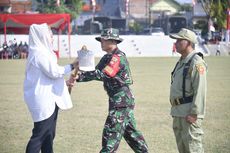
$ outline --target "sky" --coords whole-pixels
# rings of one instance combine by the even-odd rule
[[[182,3],[192,3],[192,0],[176,0],[177,2]]]

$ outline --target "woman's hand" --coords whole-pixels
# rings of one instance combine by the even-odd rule
[[[71,74],[69,79],[66,81],[66,85],[69,87],[73,87],[78,77],[78,75],[74,76],[75,75]]]
[[[77,58],[71,63],[77,71],[78,69],[79,71],[79,65],[78,58]]]

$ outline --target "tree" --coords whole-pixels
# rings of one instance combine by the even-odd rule
[[[81,12],[82,2],[83,4],[82,0],[60,0],[60,4],[58,7],[57,2],[57,0],[37,0],[38,4],[38,9],[36,10],[42,13],[67,13],[71,15],[71,20],[75,19],[80,13]]]
[[[224,0],[199,0],[202,4],[202,6],[208,17],[209,18],[210,18],[215,21],[215,25],[216,24],[218,29],[220,30],[221,29],[226,29],[226,24],[227,10],[230,6],[230,1]]]
[[[130,22],[129,25],[129,29],[137,34],[142,30],[142,26],[137,22],[135,20],[134,22]]]

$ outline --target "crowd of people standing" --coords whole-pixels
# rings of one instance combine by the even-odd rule
[[[6,42],[1,46],[0,53],[0,59],[26,59],[28,56],[28,46],[27,42],[24,42],[24,44],[21,40],[19,44],[18,45],[15,38],[13,41],[11,39],[8,44],[7,42],[6,44]]]

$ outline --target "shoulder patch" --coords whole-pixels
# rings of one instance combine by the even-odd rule
[[[119,56],[115,54],[116,55],[113,55],[108,65],[107,64],[103,70],[104,73],[111,77],[114,77],[120,69],[120,58]]]
[[[204,66],[201,64],[196,64],[196,68],[200,75],[203,75],[205,70]]]
[[[112,65],[116,63],[119,59],[119,57],[117,56],[113,56],[110,62],[111,65],[112,63]]]

